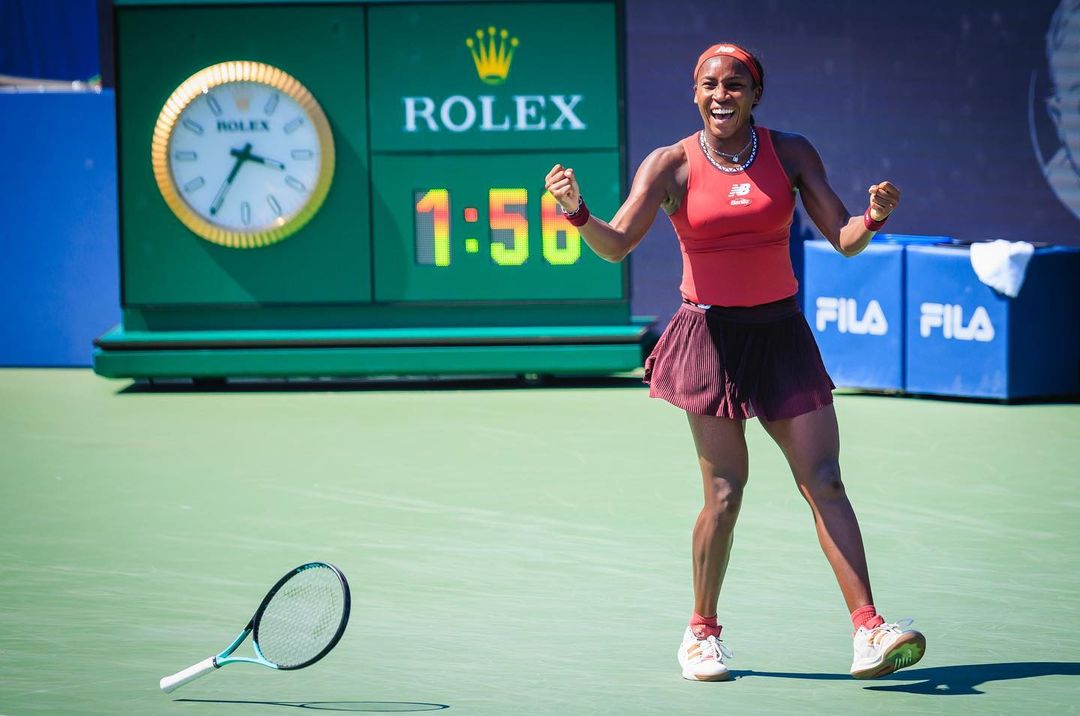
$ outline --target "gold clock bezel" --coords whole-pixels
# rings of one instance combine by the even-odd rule
[[[259,248],[282,241],[302,228],[320,209],[328,193],[333,177],[335,158],[332,133],[328,119],[310,91],[291,75],[280,69],[264,63],[252,61],[227,61],[210,66],[192,75],[171,94],[160,112],[153,132],[151,158],[155,180],[164,200],[170,209],[185,226],[200,237],[218,245],[234,248]],[[210,222],[193,209],[181,195],[172,178],[169,153],[170,140],[182,113],[192,101],[213,88],[236,82],[254,82],[268,86],[291,98],[304,110],[314,127],[318,138],[321,164],[316,184],[307,202],[290,216],[280,218],[276,226],[248,231],[229,230]]]

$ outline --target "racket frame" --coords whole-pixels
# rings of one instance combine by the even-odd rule
[[[340,640],[348,623],[351,606],[350,588],[344,574],[334,565],[324,562],[311,562],[296,567],[283,576],[266,594],[252,618],[231,644],[218,654],[171,676],[161,679],[161,689],[169,692],[190,681],[227,664],[243,662],[257,664],[277,670],[295,670],[309,666],[317,662],[332,650]],[[265,658],[258,643],[258,628],[261,618],[275,594],[292,578],[299,573],[311,568],[329,568],[339,579],[343,597],[343,607],[336,633],[321,651],[309,660],[295,665],[282,666]],[[253,631],[253,645],[255,657],[230,656]]]
[[[294,670],[307,667],[317,662],[335,647],[343,635],[349,619],[351,604],[349,585],[343,573],[334,565],[324,562],[311,562],[297,567],[282,577],[267,593],[249,624],[233,644],[221,654],[229,660],[250,661],[282,670]],[[343,605],[341,616],[335,634],[320,652],[307,661],[294,665],[282,666],[268,660],[263,656],[258,640],[261,618],[274,596],[291,578],[302,572],[314,568],[329,568],[339,580],[342,589]],[[258,658],[253,660],[242,657],[227,657],[241,642],[253,630],[253,645]]]

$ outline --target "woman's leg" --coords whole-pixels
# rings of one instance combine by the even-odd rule
[[[834,572],[850,613],[873,602],[864,549],[858,522],[842,483],[839,462],[839,436],[836,416],[832,404],[791,419],[772,421],[761,420],[762,425],[783,451],[799,489],[811,507],[820,544]]]
[[[720,590],[729,559],[734,529],[748,476],[748,458],[745,440],[745,421],[687,413],[697,451],[704,489],[704,504],[694,527],[692,542],[693,563],[694,609],[697,614],[707,618],[715,615]]]
[[[884,623],[874,610],[864,550],[859,526],[840,477],[838,428],[834,409],[831,405],[791,419],[770,422],[762,420],[762,424],[784,452],[800,490],[812,509],[820,544],[833,569],[857,630],[853,636],[854,657],[850,673],[857,678],[876,678],[917,663],[925,652],[926,640],[921,633],[902,625]]]
[[[720,640],[715,616],[720,589],[728,562],[734,528],[748,474],[748,461],[743,421],[687,413],[697,450],[704,488],[704,504],[694,527],[692,541],[695,617],[685,633],[678,654],[683,678],[701,681],[723,681],[732,678],[723,660],[731,654]]]

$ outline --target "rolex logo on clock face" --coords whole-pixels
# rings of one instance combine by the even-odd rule
[[[192,76],[172,94],[158,118],[152,151],[155,178],[166,202],[181,221],[200,236],[215,243],[238,248],[258,247],[280,241],[300,229],[317,212],[329,189],[334,160],[332,136],[326,117],[312,96],[296,79],[271,66],[252,62],[233,62],[212,66]]]

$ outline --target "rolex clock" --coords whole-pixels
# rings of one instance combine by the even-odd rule
[[[298,80],[282,70],[261,62],[231,61],[212,65],[189,77],[171,95],[160,112],[154,129],[151,153],[154,177],[165,202],[176,217],[195,234],[215,244],[236,248],[256,248],[278,242],[295,233],[317,213],[329,190],[334,170],[334,146],[329,122],[315,98]]]

